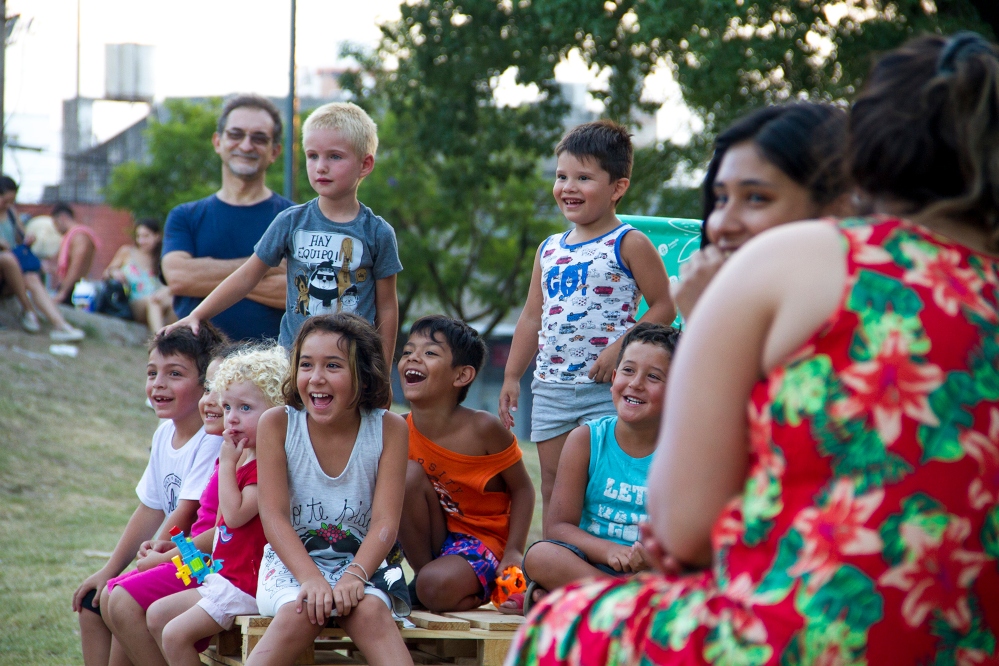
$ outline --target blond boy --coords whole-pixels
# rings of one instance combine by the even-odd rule
[[[307,316],[350,311],[369,320],[378,330],[386,358],[393,358],[398,318],[396,275],[402,269],[393,228],[356,199],[359,183],[373,170],[378,142],[376,125],[364,110],[351,103],[330,103],[316,109],[306,120],[302,129],[309,181],[318,197],[281,212],[267,229],[248,261],[217,287],[196,309],[173,326],[187,325],[196,330],[200,322],[216,315],[247,295],[270,268],[287,259],[288,274],[286,308],[281,324],[279,342],[288,348]]]

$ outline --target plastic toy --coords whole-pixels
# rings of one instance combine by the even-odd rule
[[[183,531],[175,526],[170,531],[171,539],[180,550],[180,554],[171,558],[178,571],[176,577],[183,580],[185,586],[190,584],[192,579],[196,580],[199,584],[203,583],[206,576],[211,573],[217,573],[222,567],[224,561],[220,560],[213,561],[211,557],[195,547],[192,540],[184,535]]]
[[[521,567],[512,565],[505,568],[501,574],[495,579],[495,587],[491,595],[491,600],[494,606],[498,607],[509,598],[509,596],[515,593],[522,593],[526,591],[526,582]]]

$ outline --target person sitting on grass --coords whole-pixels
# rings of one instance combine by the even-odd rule
[[[552,494],[550,539],[534,543],[525,555],[523,570],[529,583],[525,601],[525,612],[547,591],[587,577],[628,575],[652,568],[652,559],[640,541],[639,525],[646,520],[646,480],[662,417],[669,367],[680,334],[676,328],[641,322],[624,336],[617,366],[612,375],[611,391],[617,414],[592,421],[573,430],[566,441],[565,452],[561,457]]]
[[[418,319],[413,325],[398,365],[404,395],[413,409],[406,418],[409,425],[409,461],[406,482],[406,493],[399,536],[404,553],[417,576],[410,588],[412,600],[434,611],[474,609],[490,597],[497,575],[508,566],[520,564],[534,508],[535,492],[515,437],[494,415],[460,406],[485,359],[486,347],[476,331],[465,323],[439,314]]]

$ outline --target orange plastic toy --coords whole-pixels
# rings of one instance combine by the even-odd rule
[[[526,582],[521,568],[515,565],[511,565],[504,569],[502,573],[495,579],[495,586],[491,596],[491,601],[497,608],[513,594],[518,592],[522,593],[526,591]]]

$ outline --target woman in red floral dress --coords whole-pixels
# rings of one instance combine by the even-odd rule
[[[686,566],[710,568],[690,575],[657,574],[585,583],[549,595],[539,602],[511,649],[507,664],[999,664],[999,92],[999,60],[994,46],[966,32],[951,39],[926,36],[881,58],[851,112],[851,174],[879,214],[867,219],[792,224],[764,233],[733,256],[704,293],[673,363],[661,445],[648,482],[653,545]]]

